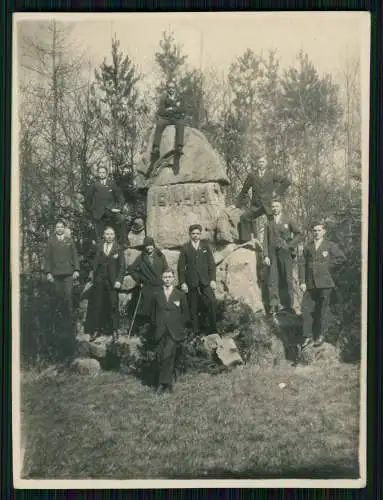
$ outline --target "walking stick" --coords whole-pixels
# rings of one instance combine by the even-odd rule
[[[134,323],[137,313],[141,298],[142,294],[142,288],[140,288],[140,291],[136,306],[134,311],[131,323],[129,328],[128,335],[128,339],[129,339],[131,334]]]

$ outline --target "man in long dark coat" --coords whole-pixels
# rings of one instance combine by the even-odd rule
[[[267,283],[268,283],[269,312],[274,315],[280,303],[285,310],[293,310],[294,297],[293,290],[293,256],[297,246],[303,240],[303,233],[296,223],[282,211],[282,206],[280,200],[274,200],[271,205],[273,216],[267,222],[264,235],[263,248],[264,262],[269,268]]]
[[[73,329],[73,280],[79,279],[79,273],[80,269],[79,258],[74,242],[71,237],[65,235],[66,223],[62,220],[57,220],[55,227],[55,233],[48,241],[45,254],[44,270],[48,283],[52,285],[51,296],[51,312],[53,316],[52,322],[55,332],[57,344],[57,348],[66,351],[57,354],[72,356],[74,346]]]
[[[96,338],[100,332],[100,325],[111,324],[113,338],[117,340],[119,333],[119,310],[118,291],[120,290],[125,274],[125,258],[123,250],[117,243],[115,239],[115,232],[113,228],[107,227],[104,231],[104,239],[102,243],[98,245],[96,250],[91,277],[93,284],[91,295],[88,308],[88,315],[87,324],[92,341]]]
[[[216,333],[217,329],[216,322],[216,302],[214,291],[216,288],[216,268],[212,250],[208,242],[201,240],[202,228],[200,224],[194,224],[189,227],[189,231],[190,241],[183,246],[180,253],[178,264],[178,277],[182,292],[187,293],[193,332],[196,336],[200,333],[199,314],[201,309],[199,305],[203,305],[208,314],[209,320],[209,333]]]
[[[96,234],[97,240],[101,240],[106,226],[115,227],[120,244],[127,246],[127,237],[125,216],[122,213],[125,201],[122,193],[115,182],[107,177],[107,171],[105,167],[101,166],[97,170],[98,178],[89,188],[86,197],[86,206],[91,215]]]
[[[162,275],[163,285],[153,296],[152,301],[152,320],[155,326],[155,333],[154,335],[156,343],[158,375],[158,392],[172,391],[174,368],[178,348],[185,337],[185,325],[188,319],[188,307],[186,297],[184,293],[173,286],[174,280],[174,275],[173,271],[169,269],[165,269]]]
[[[165,255],[156,247],[153,238],[146,236],[143,243],[144,249],[143,251],[129,268],[128,272],[136,282],[141,285],[141,302],[139,312],[140,315],[145,316],[150,316],[151,312],[151,304],[153,295],[157,290],[163,286],[162,274],[168,266]]]
[[[306,347],[313,342],[316,347],[323,343],[328,327],[328,322],[330,314],[330,303],[331,295],[335,288],[335,283],[333,277],[333,272],[338,268],[345,263],[346,259],[345,255],[336,244],[325,238],[326,231],[324,223],[321,221],[312,223],[313,240],[304,248],[303,259],[299,268],[299,279],[301,288],[304,293],[302,301],[303,333],[304,341],[302,347]]]
[[[274,196],[283,196],[290,184],[290,182],[286,177],[267,171],[266,167],[267,163],[265,157],[260,157],[255,168],[248,174],[244,182],[242,189],[237,198],[236,205],[239,209],[244,206],[249,190],[252,192],[250,207],[243,212],[240,217],[239,228],[239,238],[242,243],[251,240],[252,233],[255,237],[257,233],[255,223],[256,219],[263,215],[270,217],[272,216],[271,203]]]

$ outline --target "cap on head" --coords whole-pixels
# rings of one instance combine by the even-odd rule
[[[202,226],[199,224],[193,224],[189,226],[189,233],[191,233],[195,230],[200,230],[198,231],[202,232]]]
[[[323,219],[315,219],[317,220],[313,220],[310,225],[310,228],[313,229],[314,227],[321,226],[325,229],[326,227],[325,220]]]
[[[153,238],[148,236],[146,236],[143,241],[143,245],[144,247],[149,246],[155,246],[155,243]]]

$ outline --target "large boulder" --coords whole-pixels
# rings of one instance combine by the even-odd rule
[[[185,130],[183,155],[180,160],[179,171],[176,175],[172,170],[173,158],[169,156],[169,161],[166,166],[160,169],[158,175],[149,180],[149,184],[161,186],[166,186],[173,184],[196,182],[208,183],[209,182],[218,182],[222,184],[228,184],[229,182],[226,174],[225,167],[219,156],[201,132],[187,126]],[[139,177],[137,181],[138,187],[146,187],[148,184],[144,179],[150,165],[150,159],[154,129],[149,140],[147,151],[144,154],[141,162],[137,167],[137,172],[143,174],[142,178]],[[165,130],[162,136],[160,148],[160,157],[162,157],[174,149],[174,144],[175,126],[169,126]]]
[[[216,239],[217,243],[232,243],[238,241],[239,237],[238,230],[238,226],[242,210],[238,208],[234,207],[226,207],[220,214],[217,220],[216,225]]]
[[[231,252],[227,256],[217,267],[217,298],[221,300],[227,296],[231,296],[241,300],[250,307],[253,311],[257,311],[263,308],[261,292],[258,284],[257,269],[257,261],[256,252],[247,248],[240,248]]]
[[[202,237],[214,243],[215,235],[216,221],[225,206],[224,194],[218,182],[199,183],[194,182],[189,184],[154,185],[148,190],[147,209],[147,233],[153,237],[157,245],[163,248],[176,248],[182,246],[188,239],[188,229],[191,224],[198,223],[203,227]]]
[[[175,275],[175,285],[179,284],[178,283],[177,267],[180,253],[178,250],[173,250],[165,249],[161,251],[164,255],[167,261],[169,268],[170,268],[174,271]]]

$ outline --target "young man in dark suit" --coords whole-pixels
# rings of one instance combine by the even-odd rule
[[[152,320],[155,327],[155,334],[158,368],[158,392],[172,391],[173,378],[175,361],[178,347],[185,337],[185,325],[188,319],[188,309],[186,297],[184,293],[173,286],[174,280],[174,275],[173,271],[166,268],[162,274],[163,286],[153,295],[152,302]]]
[[[160,143],[163,132],[167,126],[174,125],[176,130],[175,143],[176,156],[181,156],[183,151],[184,133],[184,121],[185,109],[182,99],[177,95],[175,81],[171,80],[166,83],[166,92],[161,96],[157,113],[157,118],[153,141],[151,157],[151,165],[159,158],[160,152]],[[148,171],[148,176],[150,176],[150,172]]]
[[[335,269],[344,264],[346,259],[344,254],[336,244],[330,241],[325,238],[326,230],[323,221],[312,223],[313,240],[304,248],[303,259],[299,268],[299,279],[301,288],[304,293],[302,301],[303,333],[304,340],[302,346],[304,348],[311,344],[314,340],[314,346],[318,346],[322,344],[327,332],[330,309],[330,298],[335,286],[332,274]]]
[[[168,267],[166,258],[162,252],[156,247],[153,238],[146,236],[143,243],[144,249],[140,256],[137,257],[133,264],[129,267],[128,272],[136,282],[141,285],[141,307],[138,313],[143,316],[150,316],[151,311],[150,310],[152,297],[155,292],[163,286],[162,274]]]
[[[200,224],[194,224],[189,227],[189,231],[190,241],[183,246],[181,250],[178,262],[178,277],[182,292],[187,292],[193,331],[195,335],[199,335],[199,320],[200,302],[204,305],[208,313],[210,325],[210,329],[209,333],[214,333],[217,331],[216,320],[216,301],[214,293],[216,289],[216,268],[212,251],[209,243],[201,240],[201,236],[202,228]]]
[[[107,225],[116,226],[119,241],[121,245],[127,245],[126,223],[124,215],[122,213],[125,201],[122,192],[114,181],[107,178],[107,171],[105,167],[101,166],[97,170],[98,178],[88,190],[86,197],[86,206],[91,215],[95,229],[97,241],[103,238],[104,229]]]
[[[90,276],[93,283],[93,287],[88,307],[88,326],[91,336],[92,341],[98,336],[101,324],[111,323],[112,329],[113,339],[117,340],[119,333],[119,310],[118,291],[120,290],[125,274],[125,258],[123,250],[117,243],[115,239],[115,232],[113,228],[107,227],[104,231],[104,241],[97,247],[92,270]]]
[[[79,279],[79,273],[80,267],[78,254],[74,242],[71,237],[65,235],[66,226],[64,220],[57,220],[55,227],[55,233],[48,241],[45,254],[44,270],[46,274],[47,281],[51,284],[53,289],[51,296],[52,301],[51,308],[54,316],[53,325],[58,326],[58,320],[61,315],[60,323],[63,327],[63,335],[65,332],[65,340],[59,348],[68,350],[68,355],[72,355],[72,338],[67,336],[73,334],[73,280]]]
[[[274,315],[277,311],[279,302],[285,310],[293,310],[294,297],[293,292],[293,255],[297,246],[303,240],[303,234],[298,225],[282,212],[282,206],[279,199],[274,199],[271,205],[272,217],[267,222],[264,235],[263,247],[264,263],[269,269],[268,276],[268,280],[269,314]]]
[[[241,191],[237,197],[236,206],[241,209],[245,203],[249,190],[252,192],[250,208],[247,209],[241,214],[238,228],[240,241],[244,243],[251,240],[251,234],[256,235],[256,229],[255,222],[258,217],[265,215],[272,218],[271,201],[274,196],[282,197],[290,185],[290,181],[285,177],[267,171],[267,162],[265,157],[260,157],[257,161],[257,168],[253,168],[246,178]]]

